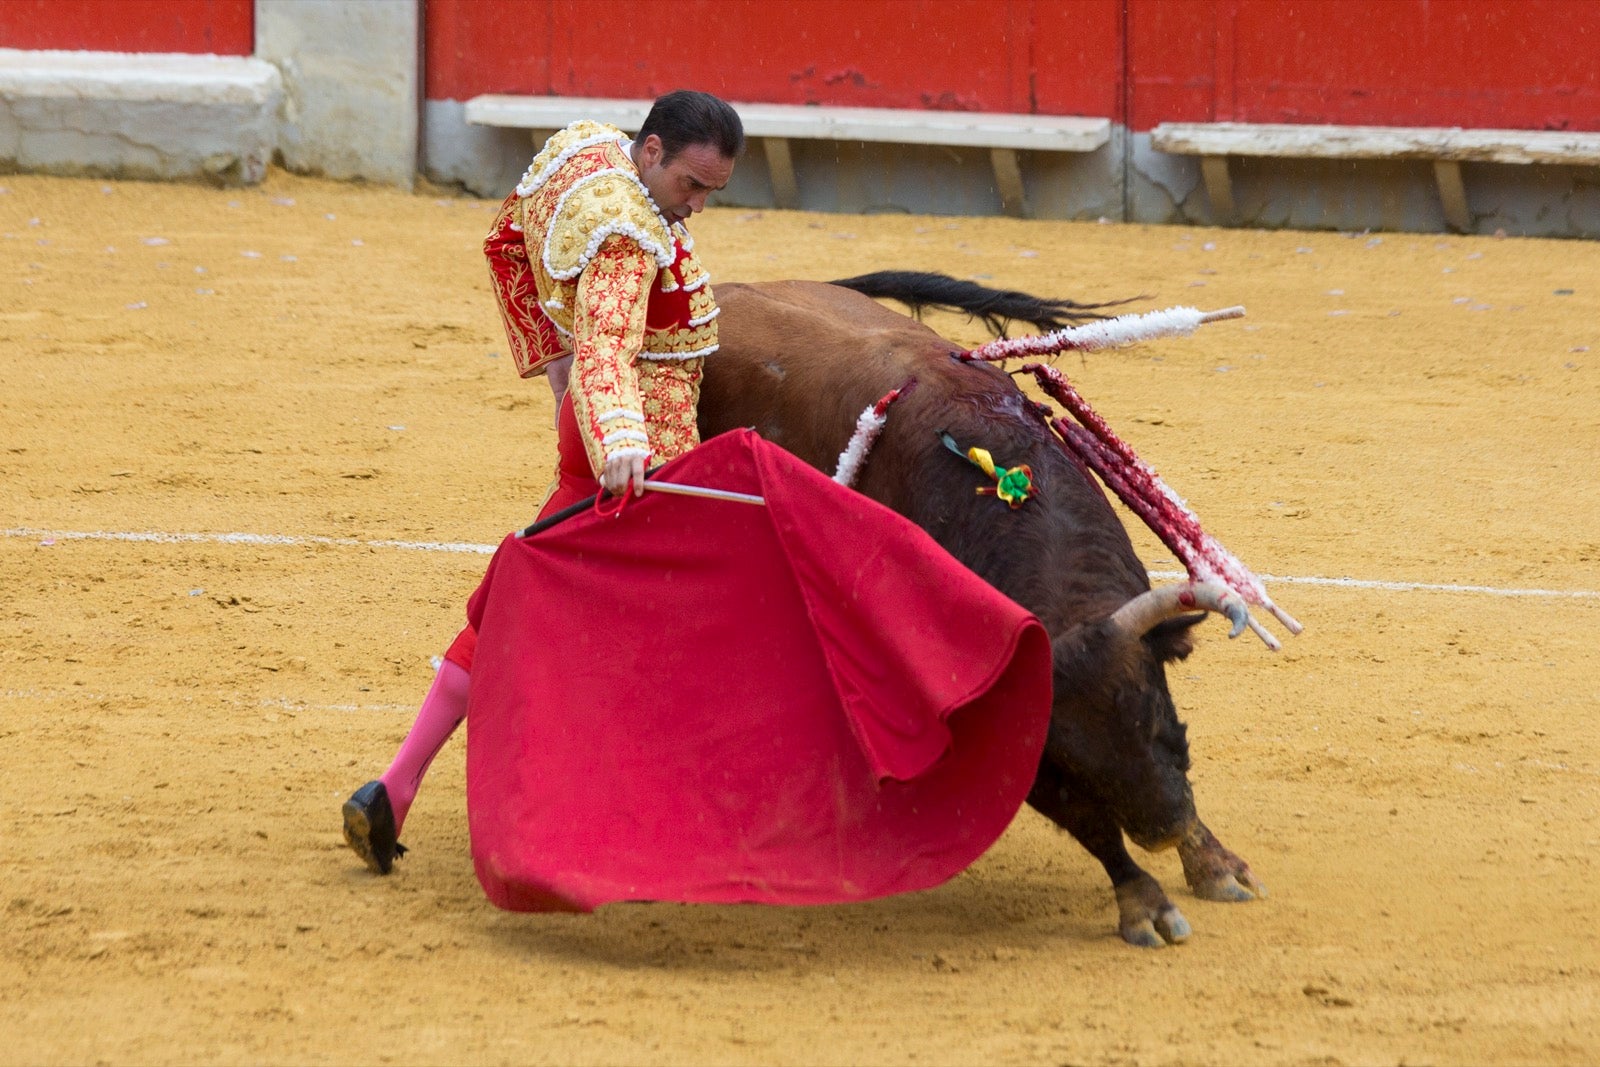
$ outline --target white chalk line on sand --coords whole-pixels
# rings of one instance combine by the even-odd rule
[[[1324,586],[1386,591],[1459,593],[1519,598],[1600,599],[1600,591],[1578,590],[1556,590],[1532,588],[1513,588],[1463,584],[1412,582],[1312,576],[1291,576],[1257,575],[1264,583],[1275,584]],[[1151,570],[1150,577],[1158,579],[1187,579],[1188,575],[1181,571]]]
[[[279,710],[291,713],[310,712],[416,711],[416,705],[391,703],[320,703],[286,697],[262,698],[252,701],[219,691],[211,697],[197,697],[192,694],[183,694],[181,702],[189,705],[213,703],[234,707]],[[98,703],[136,699],[132,694],[117,694],[87,690],[82,688],[42,690],[31,689],[0,689],[0,699],[23,701],[67,701],[87,703]],[[151,695],[147,690],[137,694],[137,699],[150,699]]]
[[[220,544],[286,547],[319,546],[376,548],[411,551],[490,555],[497,546],[458,542],[437,542],[394,540],[370,540],[309,535],[258,534],[239,532],[217,533],[195,533],[50,530],[24,527],[0,529],[0,537],[37,539],[44,544],[73,540],[184,544]],[[1266,583],[1402,592],[1437,592],[1519,598],[1574,599],[1600,599],[1600,591],[1502,587],[1463,584],[1360,579],[1345,577],[1258,575]],[[1163,580],[1188,578],[1183,571],[1151,570],[1150,577]]]
[[[177,544],[194,543],[232,544],[266,546],[312,546],[367,547],[452,553],[493,554],[495,546],[456,542],[419,542],[395,540],[368,540],[308,535],[284,535],[235,532],[225,533],[124,532],[112,531],[69,531],[23,528],[0,529],[0,535],[19,538],[36,538],[45,543],[66,540],[112,541]]]

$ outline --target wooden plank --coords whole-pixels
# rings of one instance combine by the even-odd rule
[[[1223,123],[1161,123],[1151,132],[1151,147],[1167,153],[1208,156],[1233,155],[1298,158],[1442,159],[1519,164],[1542,163],[1577,165],[1600,165],[1600,133],[1555,131]]]
[[[797,185],[787,139],[769,137],[762,138],[776,207],[782,209],[795,209],[798,205]]]
[[[1201,159],[1202,176],[1212,208],[1214,220],[1217,225],[1230,225],[1234,221],[1235,211],[1227,156],[1207,156]]]
[[[1433,165],[1444,214],[1449,225],[1457,232],[1467,233],[1473,230],[1472,220],[1460,171],[1460,163],[1454,160],[1435,160]]]
[[[1002,212],[1014,217],[1027,217],[1029,213],[1016,150],[1009,148],[990,148],[991,161],[1002,203]]]
[[[1086,152],[1110,143],[1110,120],[1106,118],[896,109],[801,106],[734,102],[748,136]],[[648,112],[651,101],[592,98],[490,95],[472,98],[465,105],[465,120],[471,124],[520,128],[558,128],[582,117],[614,124],[632,133],[638,129]]]

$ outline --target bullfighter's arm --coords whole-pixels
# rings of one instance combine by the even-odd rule
[[[574,356],[569,387],[590,465],[598,477],[610,460],[640,458],[647,462],[651,453],[642,405],[637,364],[644,337],[649,291],[659,269],[651,256],[634,241],[620,234],[607,238],[580,275],[573,326]]]

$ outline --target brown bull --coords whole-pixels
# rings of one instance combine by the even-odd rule
[[[1147,573],[1099,485],[1060,447],[1010,378],[995,366],[957,361],[958,347],[914,320],[838,284],[791,281],[753,285],[719,284],[721,350],[707,361],[699,418],[704,437],[747,426],[830,474],[863,409],[912,378],[918,386],[889,409],[888,424],[869,457],[856,488],[922,526],[961,562],[1038,616],[1052,638],[1055,677],[1052,724],[1029,803],[1075,837],[1103,864],[1115,889],[1122,938],[1149,947],[1185,940],[1191,928],[1158,884],[1126,851],[1123,834],[1148,851],[1178,847],[1187,881],[1198,896],[1215,900],[1248,900],[1265,893],[1246,863],[1219,843],[1197,816],[1188,777],[1189,747],[1166,683],[1164,667],[1192,651],[1190,630],[1204,615],[1178,615],[1151,594]],[[913,305],[951,304],[995,322],[1015,317],[1051,326],[1077,306],[988,290],[935,275],[892,273],[842,283]],[[941,430],[965,447],[981,446],[1002,466],[1030,465],[1036,495],[1017,510],[974,491],[987,483],[982,472],[941,445]]]

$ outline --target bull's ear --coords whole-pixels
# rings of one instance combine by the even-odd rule
[[[1194,640],[1191,630],[1207,617],[1205,612],[1180,616],[1160,622],[1144,635],[1143,639],[1162,662],[1173,662],[1185,660],[1194,650]]]

